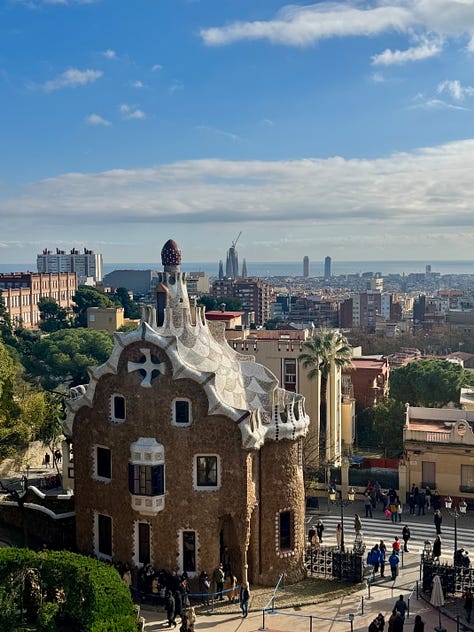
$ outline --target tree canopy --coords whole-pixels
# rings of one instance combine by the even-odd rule
[[[430,407],[442,407],[451,402],[459,403],[460,388],[464,385],[474,384],[474,377],[459,364],[453,362],[438,360],[421,360],[419,361],[411,362],[405,366],[392,371],[390,378],[390,396],[401,402],[415,406]]]
[[[358,444],[360,448],[366,448],[382,450],[385,457],[398,457],[403,449],[403,427],[405,419],[405,408],[403,403],[392,398],[388,397],[382,399],[373,406],[365,409],[358,414],[357,419],[357,434]]]
[[[324,329],[315,331],[311,339],[303,344],[304,351],[300,355],[298,359],[302,364],[303,368],[308,370],[308,379],[314,379],[320,373],[322,378],[327,378],[330,371],[331,363],[334,362],[336,366],[342,369],[351,365],[352,351],[345,337],[338,330]]]
[[[41,331],[49,333],[52,332],[69,327],[68,314],[66,310],[59,305],[55,299],[47,297],[41,297],[38,302],[38,306],[40,314],[40,318],[39,327]]]
[[[54,388],[58,383],[68,383],[72,385],[87,383],[88,377],[87,368],[102,364],[108,359],[113,347],[112,336],[107,332],[92,330],[85,328],[76,328],[57,331],[33,343],[31,351],[31,357],[28,363],[28,369],[31,374],[39,377],[43,386],[48,389]]]
[[[113,306],[113,302],[111,300],[105,293],[93,287],[85,286],[80,286],[73,297],[74,304],[73,310],[76,315],[76,323],[78,327],[87,327],[87,309],[90,307],[109,307]]]

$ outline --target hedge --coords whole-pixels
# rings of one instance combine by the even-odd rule
[[[137,632],[136,616],[128,587],[124,584],[115,568],[91,558],[64,551],[47,551],[36,553],[30,549],[10,548],[0,549],[0,602],[2,613],[9,614],[0,621],[0,632],[10,632],[21,619],[21,607],[26,613],[27,621],[36,624],[41,632],[55,632],[63,630],[70,632]]]

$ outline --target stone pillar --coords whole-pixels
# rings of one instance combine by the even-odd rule
[[[405,462],[400,461],[398,470],[399,474],[399,496],[402,504],[406,502],[406,498],[407,490],[409,486],[408,475],[408,468]]]

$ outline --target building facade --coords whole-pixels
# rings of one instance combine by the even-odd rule
[[[304,577],[305,511],[301,442],[310,426],[302,395],[281,388],[274,374],[248,354],[235,351],[225,340],[223,323],[206,321],[203,309],[195,306],[188,299],[185,274],[180,271],[181,252],[171,239],[162,250],[163,271],[157,284],[156,305],[148,308],[137,331],[116,335],[116,345],[108,362],[92,371],[90,385],[75,390],[64,426],[66,439],[63,463],[64,486],[74,488],[78,550],[105,558],[125,561],[138,566],[150,563],[196,576],[203,570],[212,573],[226,549],[231,558],[233,572],[241,580],[272,586],[282,571],[291,582]]]
[[[248,314],[253,314],[253,322],[257,325],[263,325],[270,317],[271,288],[268,284],[258,279],[238,279],[236,280],[227,278],[216,280],[212,286],[212,296],[225,302],[226,297],[240,298],[242,305],[242,309]]]
[[[60,273],[73,272],[77,274],[80,284],[84,282],[87,278],[91,278],[97,283],[101,282],[103,277],[103,263],[102,254],[95,253],[91,250],[84,248],[82,253],[78,249],[73,249],[69,252],[58,249],[54,252],[44,248],[42,253],[37,255],[37,267],[38,273],[45,274],[51,273],[56,274]]]
[[[72,309],[73,297],[77,289],[77,275],[73,273],[43,274],[27,272],[20,272],[16,273],[0,273],[0,289],[9,317],[14,325],[21,325],[27,328],[36,328],[40,320],[40,315],[37,302],[43,297],[54,299],[61,307],[67,310]]]

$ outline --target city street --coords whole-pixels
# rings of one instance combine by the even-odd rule
[[[354,540],[353,518],[356,511],[361,516],[364,536],[367,547],[364,558],[372,545],[383,539],[389,549],[395,535],[401,536],[401,530],[404,524],[409,524],[412,535],[409,545],[409,552],[403,555],[403,566],[395,582],[391,580],[389,571],[384,579],[376,577],[370,588],[370,598],[366,587],[356,592],[335,600],[278,611],[278,594],[275,601],[276,613],[265,615],[265,629],[269,632],[348,632],[352,629],[348,616],[354,614],[353,632],[367,631],[370,623],[379,612],[383,613],[387,620],[400,594],[404,595],[405,602],[409,600],[410,613],[405,622],[405,630],[412,631],[415,614],[420,614],[426,623],[424,632],[433,631],[440,621],[438,611],[421,598],[417,599],[416,586],[420,576],[420,552],[425,540],[433,541],[435,534],[432,512],[420,517],[403,514],[401,523],[393,524],[385,519],[379,510],[372,518],[364,519],[365,513],[362,503],[356,502],[345,514],[345,545],[351,548]],[[262,610],[254,611],[251,603],[248,618],[242,619],[237,605],[232,613],[198,614],[195,630],[211,630],[215,632],[253,632],[263,629]],[[307,516],[307,528],[321,519],[325,527],[322,544],[332,545],[336,543],[335,528],[340,519],[340,510],[335,506],[330,513],[323,511]],[[454,550],[454,530],[452,520],[443,513],[442,538],[443,543],[442,558],[446,561],[451,561]],[[143,606],[142,613],[146,620],[146,631],[169,629],[164,613],[148,606]],[[458,523],[458,546],[468,547],[472,541],[472,528],[474,524],[474,517],[467,515],[463,521]],[[442,614],[441,621],[447,632],[457,632],[457,622]],[[461,607],[460,612],[460,629],[474,630],[474,626],[464,627],[464,612]],[[450,605],[448,609],[453,617],[456,613]]]

